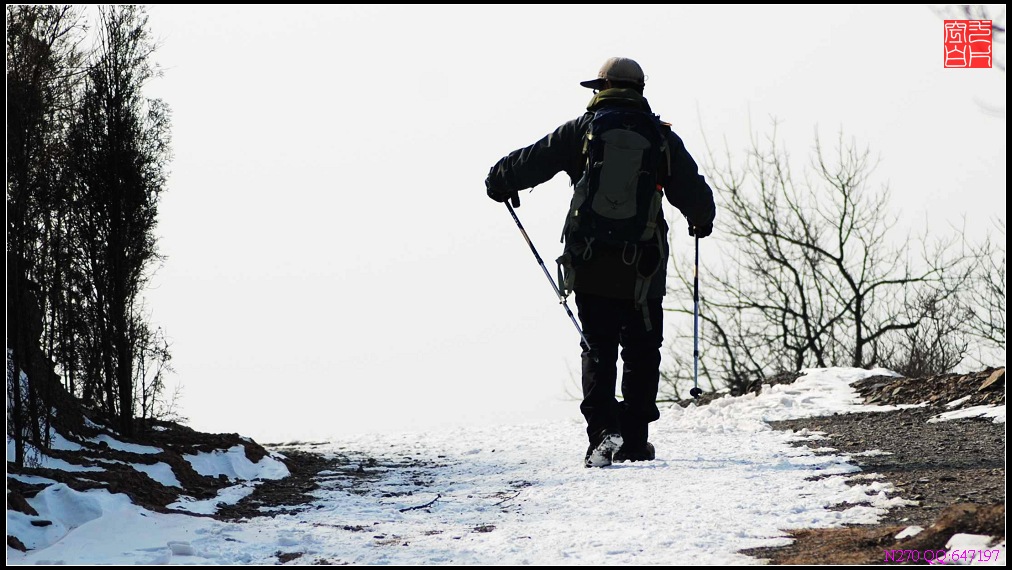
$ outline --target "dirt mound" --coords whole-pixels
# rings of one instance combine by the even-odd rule
[[[20,467],[12,463],[7,464],[7,508],[38,517],[26,499],[32,498],[52,483],[37,482],[39,477],[64,484],[77,491],[105,489],[112,493],[126,494],[137,505],[156,512],[178,512],[166,507],[185,497],[197,500],[213,499],[223,489],[238,483],[225,475],[209,476],[198,473],[186,456],[218,451],[224,453],[239,447],[250,462],[257,463],[269,455],[268,450],[251,439],[237,434],[221,434],[203,433],[172,422],[155,422],[139,427],[137,437],[125,437],[89,419],[76,424],[76,431],[59,433],[56,446],[44,452],[47,457],[67,463],[71,466],[58,469],[44,467],[47,461],[40,462],[37,452],[28,454],[27,466]],[[286,465],[294,476],[285,478],[281,482],[265,481],[260,484],[290,489],[297,484],[300,492],[307,490],[306,480],[318,471],[316,463],[301,458],[275,457]],[[163,484],[132,466],[153,466],[160,463],[167,465],[180,486]],[[278,495],[277,500],[298,502],[298,494],[289,492]],[[234,506],[213,515],[218,518],[226,518],[240,507]],[[15,548],[23,549],[16,537],[8,537],[8,544]],[[40,517],[31,524],[42,527],[49,523]],[[253,496],[263,496],[258,487]],[[76,470],[77,466],[93,470]]]
[[[930,406],[946,405],[956,401],[961,401],[955,406],[947,406],[961,408],[983,405],[999,405],[1005,403],[1005,368],[990,368],[970,374],[950,374],[921,378],[914,378],[883,376],[870,377],[851,384],[864,398],[866,404],[891,405],[916,404],[926,403]]]

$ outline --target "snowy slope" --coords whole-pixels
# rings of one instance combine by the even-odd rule
[[[651,427],[658,460],[589,470],[582,466],[585,438],[583,423],[571,422],[382,436],[362,435],[311,449],[350,457],[349,470],[362,474],[363,483],[352,485],[350,477],[326,477],[314,504],[297,515],[258,518],[244,523],[222,523],[210,519],[148,512],[105,490],[79,493],[61,485],[28,501],[60,521],[39,544],[52,545],[24,553],[8,548],[8,563],[30,564],[50,562],[94,564],[170,563],[175,564],[275,564],[281,554],[301,565],[317,562],[364,564],[658,564],[752,564],[760,561],[738,554],[739,549],[786,544],[784,529],[825,527],[875,522],[887,509],[903,501],[888,484],[859,473],[846,456],[825,448],[818,453],[789,445],[800,438],[820,439],[821,434],[775,432],[764,422],[840,412],[888,410],[892,407],[863,406],[848,383],[885,370],[828,369],[812,371],[792,385],[765,387],[761,394],[721,399],[706,406],[672,407]],[[193,458],[208,469],[242,471],[238,465],[210,465],[228,456]],[[8,527],[28,528],[8,510]]]

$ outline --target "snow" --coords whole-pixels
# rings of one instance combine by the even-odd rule
[[[16,455],[15,447],[15,443],[13,439],[8,435],[6,442],[6,458],[7,462],[11,462],[15,461]]]
[[[1005,541],[1001,540],[996,544],[991,544],[992,539],[987,536],[959,533],[953,535],[945,545],[950,557],[958,554],[960,558],[954,562],[961,565],[1005,565]]]
[[[866,457],[879,456],[892,455],[892,452],[874,449],[875,450],[869,450],[862,452],[851,454],[853,456],[858,457]]]
[[[909,537],[915,536],[920,533],[924,530],[924,528],[916,525],[912,525],[907,527],[895,536],[894,538],[898,540]]]
[[[224,475],[231,480],[278,479],[288,476],[289,472],[284,463],[272,457],[265,457],[257,463],[251,462],[246,456],[244,447],[239,444],[226,451],[202,452],[197,454],[183,456],[198,474],[213,477]]]
[[[988,417],[993,418],[994,423],[1005,423],[1005,404],[999,406],[989,405],[974,406],[942,413],[929,419],[929,423],[958,419],[980,417]]]
[[[90,522],[100,519],[105,514],[124,509],[139,510],[131,504],[128,497],[122,494],[112,495],[107,490],[76,491],[64,484],[59,483],[45,488],[27,502],[39,513],[37,517],[10,510],[7,516],[8,534],[16,536],[29,548],[42,549],[66,537],[69,532]],[[53,523],[45,526],[31,525],[32,520],[39,521],[49,521]]]
[[[585,425],[575,420],[399,434],[363,434],[301,449],[347,457],[347,467],[323,473],[312,503],[298,513],[227,523],[190,515],[154,513],[133,505],[126,496],[95,490],[82,493],[54,484],[28,502],[40,512],[38,518],[8,510],[8,532],[34,550],[24,553],[8,548],[8,564],[277,564],[279,553],[301,554],[293,564],[334,563],[362,564],[573,565],[712,565],[761,563],[738,552],[744,548],[789,544],[785,530],[876,523],[891,508],[908,502],[877,474],[860,473],[851,456],[826,447],[817,451],[792,446],[792,442],[826,439],[825,434],[803,430],[796,432],[772,430],[767,421],[837,413],[883,411],[894,407],[864,405],[849,383],[882,372],[851,369],[813,369],[792,385],[766,386],[760,394],[721,398],[706,406],[668,407],[651,430],[658,457],[654,462],[617,464],[603,469],[584,469]],[[260,480],[288,476],[287,468],[273,456],[253,464],[238,445],[227,451],[186,456],[198,473],[240,481],[207,501],[184,498],[169,508],[207,514],[252,492]],[[168,476],[163,467],[134,465],[154,478]],[[31,526],[35,519],[51,520],[49,527]],[[955,537],[953,548],[968,543]]]
[[[83,440],[97,446],[103,443],[113,450],[140,454],[154,454],[161,453],[161,449],[155,447],[122,442],[106,434],[101,434],[96,437]],[[68,439],[51,428],[50,432],[51,448],[55,450],[75,452],[84,450],[86,448],[77,442]],[[14,442],[8,436],[7,443],[7,461],[14,461]],[[103,429],[103,428],[85,418],[86,424],[96,429]]]
[[[96,444],[103,443],[107,444],[110,448],[119,451],[140,454],[156,454],[161,452],[161,449],[154,447],[122,442],[106,434],[102,434],[88,441]]]
[[[198,500],[192,497],[184,496],[177,501],[167,506],[168,509],[197,514],[211,515],[215,513],[221,505],[233,505],[252,493],[255,489],[255,485],[249,484],[241,484],[221,489],[213,499]]]
[[[43,468],[58,470],[69,472],[93,472],[104,471],[103,467],[93,466],[86,466],[70,463],[62,459],[50,457],[41,453],[37,455],[37,466]]]
[[[182,487],[169,465],[163,462],[159,462],[153,465],[139,464],[130,464],[132,468],[147,475],[155,481],[165,486],[172,487]]]
[[[79,444],[67,439],[53,429],[50,430],[51,447],[52,449],[64,451],[79,451],[85,449]]]
[[[946,407],[950,408],[958,406],[970,399],[973,395],[968,395],[963,397],[962,397],[952,401],[945,404]]]
[[[30,485],[41,484],[50,485],[55,483],[56,481],[48,478],[34,475],[27,475],[12,473],[8,473],[7,476],[10,479],[14,479]]]
[[[252,493],[255,489],[257,482],[267,479],[282,479],[290,474],[284,463],[274,457],[268,456],[255,463],[249,460],[242,445],[236,445],[226,451],[202,452],[197,454],[184,456],[196,472],[204,476],[217,477],[223,475],[230,480],[239,480],[245,482],[219,490],[215,498],[200,500],[186,496],[168,506],[169,509],[198,514],[213,514],[222,505],[233,505]]]
[[[54,429],[50,429],[50,445],[56,450],[63,452],[79,452],[84,449],[80,444],[65,437]],[[50,465],[65,465],[61,463],[52,464],[51,462],[57,462],[54,459],[39,455],[32,445],[27,445],[27,449],[25,449],[25,457],[34,457],[38,456],[39,467],[47,467]],[[14,446],[14,440],[7,436],[7,462],[13,462],[15,457]],[[64,467],[55,467],[52,469],[64,469]]]

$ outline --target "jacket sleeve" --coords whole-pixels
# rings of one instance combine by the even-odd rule
[[[686,149],[682,140],[674,132],[669,132],[669,147],[671,166],[668,178],[664,185],[666,197],[671,204],[677,208],[693,224],[701,226],[712,224],[715,217],[715,207],[712,191],[706,182],[703,176],[699,174],[697,165]]]
[[[565,171],[574,182],[579,176],[581,169],[582,139],[582,117],[565,123],[532,145],[516,150],[499,160],[490,170],[489,178],[493,185],[513,192],[535,187],[551,179],[560,171]]]

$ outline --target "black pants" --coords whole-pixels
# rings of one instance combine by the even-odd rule
[[[587,350],[582,353],[582,374],[583,398],[581,410],[587,422],[587,432],[592,445],[596,444],[608,433],[621,433],[626,443],[631,446],[643,446],[647,441],[648,423],[659,419],[659,412],[656,405],[661,357],[663,314],[661,297],[647,300],[652,329],[647,331],[642,309],[635,307],[632,300],[609,298],[577,292],[575,298],[583,330],[592,351],[597,357],[596,363]],[[621,390],[623,402],[616,401],[617,359],[620,345],[623,364]]]

